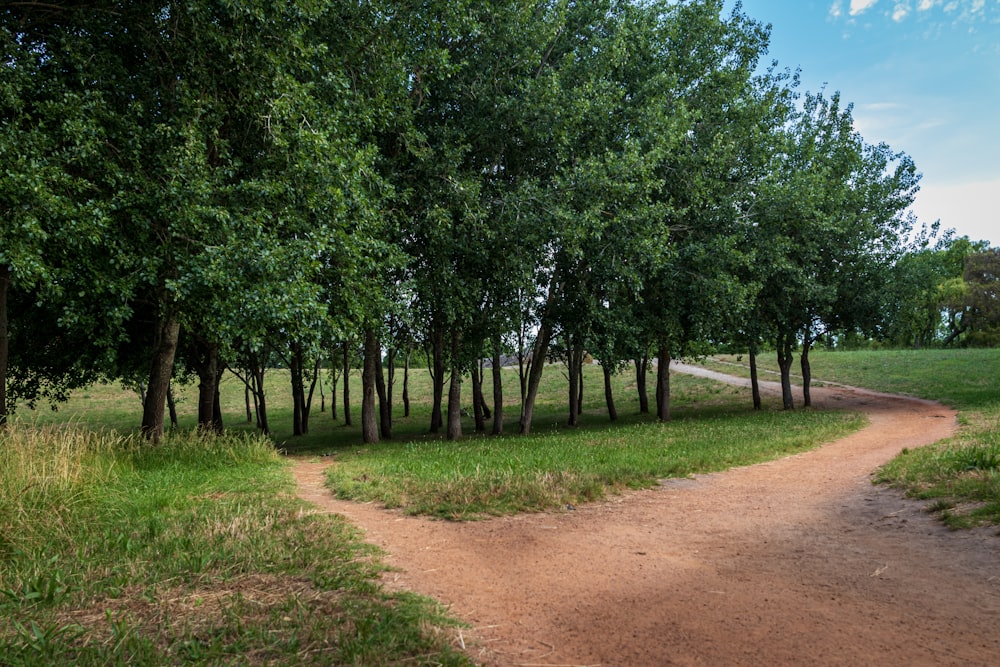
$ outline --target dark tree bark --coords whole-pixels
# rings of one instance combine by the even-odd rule
[[[431,363],[430,372],[432,383],[432,392],[433,398],[430,429],[430,433],[438,433],[443,425],[442,405],[443,401],[445,372],[444,345],[444,333],[439,327],[435,326],[431,333]]]
[[[461,393],[462,373],[457,361],[461,342],[461,335],[456,328],[451,335],[451,369],[447,410],[447,439],[456,441],[462,437],[461,408]]]
[[[503,432],[503,394],[502,367],[501,363],[502,359],[500,344],[498,340],[494,344],[492,373],[493,385],[493,403],[494,401],[492,435],[501,435]]]
[[[381,346],[376,336],[373,349],[377,358],[374,366],[375,372],[374,378],[378,402],[379,422],[380,434],[383,439],[391,439],[392,435],[392,424],[391,405],[389,399],[384,371],[381,358]]]
[[[660,421],[665,422],[670,421],[670,384],[669,369],[671,358],[669,348],[665,340],[661,340],[659,344],[657,353],[658,361],[655,396],[657,409],[657,417]]]
[[[245,383],[244,395],[245,401],[246,423],[247,424],[253,423],[253,414],[251,400],[251,391],[249,383]],[[247,370],[247,377],[249,378],[250,374]]]
[[[293,403],[293,436],[300,436],[307,433],[307,424],[305,416],[305,395],[303,361],[303,350],[299,343],[292,344],[289,366]]]
[[[164,432],[164,414],[167,390],[173,369],[180,331],[180,324],[174,312],[168,310],[157,322],[154,338],[153,351],[146,397],[144,403],[141,430],[144,436],[155,444],[159,442]]]
[[[377,443],[379,439],[379,432],[376,415],[375,397],[376,393],[376,376],[377,366],[381,356],[374,330],[368,329],[365,332],[362,379],[362,437],[364,443]]]
[[[812,339],[806,331],[803,343],[803,347],[800,356],[800,365],[802,373],[803,406],[807,407],[811,407],[811,370],[809,358],[809,352],[811,348]]]
[[[520,422],[520,433],[526,435],[530,433],[533,417],[534,405],[536,400],[552,332],[551,324],[543,319],[538,331],[529,364],[525,397],[522,403]]]
[[[219,370],[219,350],[218,345],[200,341],[197,344],[196,360],[194,364],[199,380],[198,409],[198,429],[206,432],[211,431],[220,432],[215,430],[215,403],[218,390]]]
[[[641,356],[635,359],[636,380],[639,402],[639,410],[641,414],[648,414],[649,410],[649,405],[647,387],[647,373],[649,361],[648,353]]]
[[[404,357],[404,369],[402,393],[402,398],[404,409],[404,417],[408,418],[410,414],[409,383],[409,374],[411,349],[407,346]]]
[[[386,371],[385,388],[386,413],[390,427],[392,423],[394,400],[393,394],[396,381],[396,371],[395,367],[397,351],[394,347],[390,346],[387,351],[385,371]]]
[[[171,382],[168,386],[167,393],[167,408],[170,424],[173,429],[178,429],[178,417]]]
[[[351,414],[350,387],[350,343],[345,341],[342,345],[343,363],[343,372],[342,374],[344,385],[343,391],[344,425],[349,427],[352,423]]]
[[[264,380],[266,370],[264,362],[260,359],[256,359],[253,371],[254,397],[258,428],[266,435],[270,434],[269,427]]]
[[[777,361],[779,366],[781,382],[782,392],[783,409],[790,410],[794,408],[794,403],[790,378],[790,371],[793,360],[792,352],[794,341],[794,336],[790,334],[780,334],[777,340]]]
[[[9,359],[8,303],[8,296],[10,280],[10,270],[8,265],[0,265],[0,429],[6,425],[8,417],[7,392],[7,378]]]
[[[758,375],[757,360],[756,345],[751,345],[749,352],[751,383],[754,410],[762,410],[762,405],[761,396]]]
[[[583,349],[579,344],[571,344],[567,352],[567,362],[569,393],[569,403],[568,426],[577,426],[579,422],[581,388],[582,361]]]
[[[221,408],[221,390],[220,392],[221,381],[226,367],[220,363],[218,370],[215,386],[213,405],[213,413],[212,424],[215,432],[221,434],[224,430],[223,418]]]
[[[606,401],[609,417],[611,421],[616,421],[618,417],[614,401],[611,379],[612,376],[610,367],[606,364],[602,364],[602,368],[604,377],[604,388]]]
[[[475,425],[475,431],[478,433],[485,433],[486,429],[485,423],[486,415],[484,411],[485,400],[482,389],[482,377],[479,364],[475,363],[472,368],[472,374],[471,378],[473,397],[473,409]]]

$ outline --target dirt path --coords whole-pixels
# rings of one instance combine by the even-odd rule
[[[323,463],[300,461],[294,465],[302,496],[324,510],[345,515],[365,531],[368,540],[387,550],[387,562],[400,570],[387,575],[387,584],[434,597],[471,625],[457,638],[484,665],[1000,665],[1000,540],[994,531],[950,532],[897,493],[870,485],[870,472],[904,448],[933,442],[955,432],[955,413],[933,403],[840,388],[814,389],[814,404],[865,411],[871,426],[813,452],[691,480],[668,481],[656,490],[637,492],[569,511],[460,523],[413,518],[372,505],[337,501],[322,486]]]

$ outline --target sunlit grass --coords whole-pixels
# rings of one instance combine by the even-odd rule
[[[904,394],[940,401],[959,410],[960,433],[956,437],[902,454],[879,471],[876,480],[902,489],[911,497],[934,501],[929,508],[939,513],[947,525],[958,528],[986,524],[1000,525],[1000,471],[997,464],[1000,459],[1000,349],[963,349],[959,350],[918,350],[833,352],[815,351],[810,355],[813,378],[894,393]],[[745,373],[746,358],[729,356],[710,359],[705,365],[727,372]],[[770,354],[759,358],[761,368],[774,372],[777,368]]]
[[[136,438],[70,429],[30,429],[11,427],[0,433],[0,665],[83,664],[398,664],[408,661],[465,665],[464,659],[450,650],[440,630],[450,623],[430,604],[412,596],[389,596],[377,584],[380,567],[375,554],[341,518],[313,513],[295,499],[287,469],[270,441],[261,438],[207,437],[191,432],[170,436],[158,448]]]

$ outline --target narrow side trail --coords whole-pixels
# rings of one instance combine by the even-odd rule
[[[871,472],[905,448],[928,444],[955,433],[955,412],[930,402],[845,388],[816,388],[813,404],[865,412],[871,424],[857,433],[810,452],[768,463],[690,479],[666,481],[657,489],[626,494],[569,511],[456,523],[410,517],[372,505],[337,500],[322,486],[325,463],[297,460],[294,468],[301,496],[323,511],[345,515],[365,532],[367,540],[385,549],[387,563],[398,570],[385,575],[387,585],[434,597],[471,626],[458,637],[473,658],[484,665],[996,665],[1000,659],[1000,542],[995,531],[950,532],[896,492],[871,485]]]

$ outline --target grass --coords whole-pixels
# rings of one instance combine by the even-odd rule
[[[878,471],[876,481],[904,490],[908,496],[930,501],[929,509],[939,514],[946,525],[955,528],[1000,524],[1000,349],[969,349],[965,350],[921,350],[899,351],[813,352],[810,357],[813,376],[824,380],[940,401],[959,410],[960,430],[957,436],[926,447],[906,451]],[[743,357],[713,357],[705,364],[720,370],[745,373]],[[765,371],[772,373],[778,368],[770,357],[761,357],[758,362]]]
[[[447,642],[445,630],[451,622],[429,602],[412,596],[386,594],[378,584],[379,563],[375,554],[342,519],[311,513],[295,499],[286,466],[269,442],[259,438],[204,438],[194,434],[175,434],[155,449],[130,437],[78,429],[12,427],[0,433],[0,665],[78,664],[82,665],[249,664],[469,664]]]

